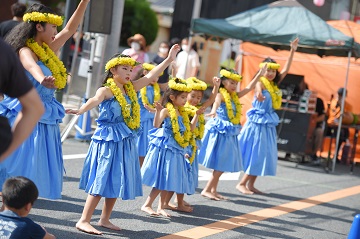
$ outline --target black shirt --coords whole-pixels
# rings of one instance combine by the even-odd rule
[[[5,38],[5,37],[9,31],[10,32],[17,24],[21,23],[19,21],[11,20],[6,20],[8,21],[1,22],[0,25],[0,37]]]
[[[318,117],[325,114],[325,109],[323,101],[321,98],[317,98],[316,101],[316,106],[315,110],[318,115]],[[317,122],[316,127],[316,128],[321,127],[323,122]]]

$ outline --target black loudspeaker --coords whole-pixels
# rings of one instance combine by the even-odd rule
[[[280,122],[277,128],[277,132],[279,133],[277,142],[278,150],[279,150],[291,153],[302,154],[310,154],[312,150],[312,137],[316,124],[316,120],[317,114],[305,113],[295,112],[291,111],[277,110],[276,112],[280,118]]]
[[[111,32],[112,19],[113,5],[113,0],[92,0],[94,1],[90,1],[90,3],[86,11],[84,25],[84,32],[90,32],[97,33],[110,34]]]

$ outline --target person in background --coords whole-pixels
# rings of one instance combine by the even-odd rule
[[[236,52],[235,51],[231,51],[230,57],[222,62],[220,65],[221,70],[222,69],[226,69],[229,70],[231,69],[236,70],[235,67],[236,67],[235,60],[236,56]]]
[[[125,49],[121,54],[128,55],[135,60],[140,63],[142,63],[140,65],[134,67],[131,77],[132,77],[131,80],[136,80],[135,78],[138,73],[140,69],[142,72],[141,65],[143,63],[147,63],[150,61],[149,58],[148,54],[146,52],[146,40],[144,36],[140,34],[135,34],[135,35],[129,38],[128,38],[127,42],[130,47],[131,48]]]
[[[22,18],[26,10],[26,5],[21,3],[15,3],[11,5],[11,11],[13,18],[9,20],[4,21],[0,23],[0,37],[5,38],[5,37],[9,31],[10,32],[15,26],[21,22],[22,22]]]
[[[50,239],[54,239],[55,236],[47,232],[44,228],[27,217],[36,200],[38,197],[38,190],[35,184],[30,180],[24,177],[18,176],[6,180],[3,186],[3,201],[5,209],[3,212],[0,212],[0,218],[1,238],[25,239],[27,238]]]
[[[170,48],[170,44],[166,41],[164,41],[160,43],[160,44],[157,55],[154,57],[153,62],[157,64],[157,65],[161,63],[164,59],[165,60],[168,55],[169,50]],[[162,92],[166,92],[165,91],[168,85],[169,77],[169,67],[167,67],[159,78],[158,83]]]
[[[177,78],[186,79],[190,77],[197,77],[200,65],[199,56],[195,49],[196,49],[196,44],[193,44],[190,48],[189,42],[189,38],[184,38],[181,43],[182,50],[177,56],[176,62],[175,65],[175,74]]]

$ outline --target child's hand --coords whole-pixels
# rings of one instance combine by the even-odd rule
[[[165,108],[159,103],[161,102],[155,102],[154,104],[155,110],[159,112],[163,109]]]
[[[169,59],[170,57],[171,61],[175,60],[176,58],[176,56],[180,49],[180,46],[177,44],[176,44],[172,46],[169,52],[168,57]]]
[[[299,40],[298,36],[295,40],[290,43],[291,49],[295,51],[296,51],[298,46]]]
[[[42,85],[47,88],[52,89],[56,88],[55,84],[54,86],[55,78],[52,76],[45,76],[43,80],[41,81],[41,85]]]
[[[151,107],[147,104],[144,104],[144,108],[146,109],[151,113],[155,113],[156,111],[156,109]]]
[[[262,68],[260,70],[260,76],[263,76],[265,73],[267,69],[267,64],[264,64]]]
[[[213,85],[218,87],[219,89],[221,81],[219,77],[213,77],[213,81],[212,79],[213,83]]]
[[[75,114],[79,115],[79,113],[80,115],[79,110],[73,109],[66,109],[65,112],[67,114]]]
[[[200,107],[196,112],[197,115],[200,115],[204,113],[205,109],[205,107]]]
[[[265,98],[260,90],[259,92],[255,92],[257,93],[255,94],[257,99],[259,102],[263,102],[265,99]]]
[[[184,158],[188,158],[186,159],[190,158],[190,155],[188,154],[183,155],[186,157]]]

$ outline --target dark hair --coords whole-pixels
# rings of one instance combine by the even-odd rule
[[[27,178],[20,176],[12,177],[7,179],[3,185],[2,192],[3,202],[6,206],[17,209],[21,209],[29,203],[33,205],[38,197],[38,190],[34,182]]]
[[[47,24],[44,22],[35,22],[29,21],[31,22],[22,22],[20,23],[11,30],[7,35],[5,39],[5,41],[11,45],[17,53],[22,47],[26,46],[26,40],[35,36],[37,32],[36,27],[37,24],[42,24],[40,25],[44,26]],[[34,3],[34,4],[30,6],[26,12],[26,13],[37,12],[46,13],[57,14],[50,8],[45,6],[45,5],[37,3]]]
[[[280,79],[279,76],[279,72],[280,71],[276,70],[276,74],[274,79],[273,82],[277,85]],[[269,57],[267,57],[267,58],[262,61],[264,62],[273,63],[277,63],[276,61]]]
[[[108,78],[112,78],[113,76],[113,75],[110,70],[109,68],[109,70],[105,72],[103,79],[102,86],[105,85]],[[114,54],[108,61],[109,61],[115,58],[120,57],[125,57],[132,58],[128,55],[118,53]],[[117,67],[116,65],[115,69]]]
[[[161,41],[159,45],[159,48],[161,44],[166,44],[169,49],[170,47],[170,43],[167,41]],[[171,46],[174,45],[173,43]],[[176,44],[176,43],[175,42],[175,44]]]
[[[180,46],[181,40],[179,38],[175,37],[171,39],[169,43],[170,43],[170,46],[172,46],[176,44],[179,44]]]
[[[22,18],[24,14],[26,11],[26,5],[21,3],[15,3],[11,5],[11,8],[12,16],[18,17]]]
[[[224,89],[223,81],[228,80],[230,79],[225,77],[226,76],[221,76],[220,78],[221,82],[220,83],[220,87],[223,87]],[[239,74],[236,70],[232,69],[227,69],[223,68],[226,70],[234,74]]]
[[[181,91],[180,91],[172,89],[168,86],[163,95],[161,103],[161,104],[164,108],[168,102],[172,103],[173,104],[172,100],[170,99],[170,95],[172,95],[176,97],[185,92]],[[175,82],[178,81],[178,78],[174,78]]]

